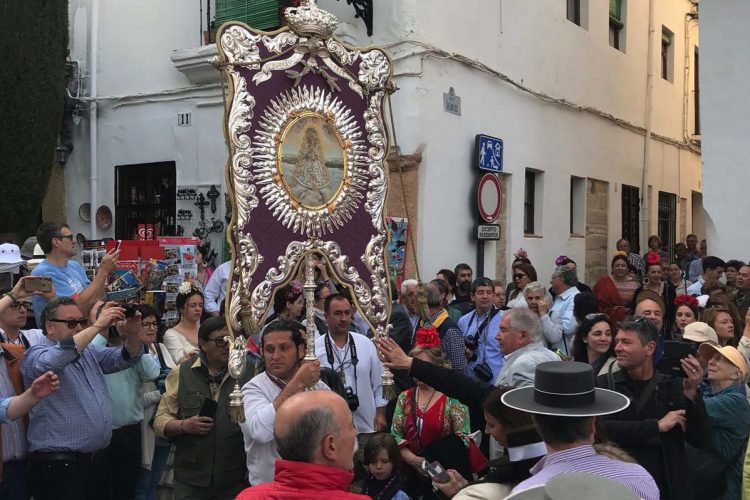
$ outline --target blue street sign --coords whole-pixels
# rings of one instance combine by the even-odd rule
[[[477,134],[475,138],[475,160],[477,169],[499,173],[503,171],[503,141],[502,139],[480,134]]]

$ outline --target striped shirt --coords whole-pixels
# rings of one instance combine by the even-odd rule
[[[562,474],[575,472],[588,473],[608,478],[624,485],[636,493],[642,500],[658,500],[660,496],[658,488],[653,478],[644,468],[637,464],[624,462],[598,454],[590,444],[578,447],[548,454],[539,461],[531,470],[532,477],[520,483],[513,489],[512,493],[538,486],[544,485],[552,478]]]

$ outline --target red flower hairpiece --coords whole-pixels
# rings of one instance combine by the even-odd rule
[[[686,305],[695,308],[699,308],[699,303],[696,297],[689,295],[685,294],[677,295],[674,300],[674,304],[678,307],[682,305]]]
[[[659,253],[651,251],[647,253],[646,258],[647,265],[660,265],[661,263],[661,257]]]
[[[434,326],[425,326],[417,329],[415,339],[415,347],[430,348],[439,348],[441,344],[439,335]]]

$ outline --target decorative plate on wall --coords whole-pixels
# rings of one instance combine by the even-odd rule
[[[107,230],[111,227],[113,218],[111,210],[108,206],[102,205],[97,209],[96,216],[96,223],[98,228],[102,230]]]

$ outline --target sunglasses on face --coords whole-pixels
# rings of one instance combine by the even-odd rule
[[[514,280],[518,280],[522,279],[526,277],[526,274],[520,273],[516,273],[518,274],[514,274],[513,277]]]
[[[18,310],[22,307],[27,310],[29,310],[32,306],[30,302],[16,302],[12,304],[11,304],[10,308],[13,310]]]
[[[50,322],[63,323],[70,329],[76,328],[79,324],[81,327],[85,327],[88,323],[88,319],[83,319],[72,319],[68,320],[58,319],[49,319]]]
[[[73,234],[68,234],[70,235],[59,235],[54,238],[61,239],[69,239],[72,241],[74,238]]]

